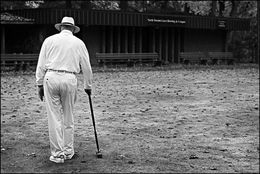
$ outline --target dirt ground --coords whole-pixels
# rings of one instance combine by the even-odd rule
[[[79,156],[62,164],[56,164],[49,161],[49,148],[48,129],[45,104],[39,100],[35,83],[34,72],[20,73],[2,73],[1,78],[1,173],[24,172],[36,173],[40,172],[47,173],[120,173],[124,172],[145,173],[240,173],[259,173],[259,67],[255,65],[237,65],[233,66],[206,66],[200,67],[184,66],[177,66],[158,68],[93,68],[94,74],[94,81],[92,98],[99,141],[103,156],[102,160],[95,157],[96,147],[87,94],[83,92],[82,75],[78,75],[79,81],[78,98],[75,110],[75,150]]]

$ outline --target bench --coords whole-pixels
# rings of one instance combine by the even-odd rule
[[[203,52],[180,52],[179,55],[180,61],[185,64],[194,63],[206,64],[208,60],[210,60],[208,56],[207,57],[207,53]]]
[[[180,52],[179,56],[182,63],[187,64],[194,62],[198,62],[201,64],[205,64],[210,63],[214,65],[214,64],[218,64],[221,60],[223,63],[223,61],[229,65],[234,64],[234,60],[233,53],[231,52]]]
[[[31,66],[36,66],[38,61],[38,58],[39,54],[1,54],[1,70],[3,71],[7,69],[9,69],[17,71],[21,70],[25,70]]]
[[[159,58],[159,54],[155,52],[153,53],[96,53],[96,58],[99,64],[99,65],[112,64],[126,63],[128,66],[132,66],[137,63],[156,63],[156,60],[157,62]]]
[[[228,65],[234,64],[234,57],[232,52],[209,52],[208,54],[210,58],[211,59],[213,64],[218,64],[220,60],[221,61],[225,61]]]

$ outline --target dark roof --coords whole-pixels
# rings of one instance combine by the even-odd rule
[[[69,9],[24,9],[22,10],[15,10],[9,11],[14,14],[28,18],[35,19],[36,24],[53,24],[61,22],[62,18],[65,16],[69,16],[74,17],[75,23],[78,25],[94,25],[117,26],[155,26],[180,27],[187,28],[210,29],[240,30],[250,30],[250,19],[232,18],[205,16],[168,14],[146,13],[130,12],[106,10],[91,10]]]
[[[32,19],[30,19],[23,17],[10,14],[11,13],[3,12],[5,13],[1,13],[1,24],[31,24],[35,21]]]

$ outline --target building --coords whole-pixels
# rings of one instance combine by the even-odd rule
[[[62,9],[24,9],[22,10],[13,10],[7,12],[15,16],[19,16],[24,19],[30,20],[19,24],[11,23],[3,23],[1,18],[2,37],[0,42],[5,45],[1,48],[1,53],[39,53],[41,45],[45,38],[57,32],[53,25],[60,22],[64,16],[70,16],[74,17],[76,23],[82,30],[75,35],[84,41],[88,48],[92,65],[97,63],[95,56],[96,53],[135,53],[158,52],[162,61],[166,63],[180,63],[179,52],[188,52],[199,51],[203,52],[210,51],[226,52],[226,39],[228,31],[237,30],[250,30],[250,20],[246,19],[188,15],[175,15],[151,13],[143,13],[129,12],[105,10],[106,11],[98,10]]]

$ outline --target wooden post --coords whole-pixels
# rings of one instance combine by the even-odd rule
[[[120,53],[121,51],[121,28],[119,25],[117,28],[117,52]]]
[[[224,52],[227,52],[228,50],[228,33],[229,35],[228,31],[225,31],[225,35],[224,38],[225,36],[224,41]]]
[[[110,50],[110,53],[113,53],[113,26],[111,26],[110,29],[110,42],[109,46]]]
[[[72,3],[71,0],[66,0],[66,8],[71,8],[72,7]]]
[[[121,1],[120,0],[119,5],[120,10],[125,11],[127,11],[128,5],[128,1]]]
[[[156,48],[155,35],[155,29],[153,26],[152,31],[152,51],[153,53],[156,52]]]
[[[159,42],[158,40],[159,44],[159,59],[162,60],[162,28],[160,28],[159,31]]]
[[[101,52],[104,53],[106,52],[106,28],[107,27],[103,26],[102,35],[102,48]]]
[[[125,31],[124,42],[124,48],[125,46],[124,52],[127,53],[128,53],[128,27],[125,27]]]
[[[2,25],[1,30],[2,31],[1,34],[2,35],[1,40],[1,54],[5,54],[6,50],[5,49],[5,27],[6,26]]]
[[[165,35],[164,33],[165,39],[164,37],[165,43],[165,63],[168,64],[169,63],[168,58],[168,28],[165,28]]]
[[[260,25],[259,23],[260,21],[260,16],[259,18],[260,14],[259,16],[260,9],[260,5],[259,1],[255,2],[257,3],[257,29],[258,33],[257,31],[258,39],[257,48],[256,59],[257,60],[255,60],[258,65],[259,63],[260,49],[260,37],[259,39],[260,35],[259,37],[260,30],[259,32],[260,29]]]
[[[142,53],[142,27],[140,27],[139,32],[139,52]]]
[[[135,27],[133,27],[132,30],[132,53],[135,53]]]
[[[177,53],[176,55],[177,57],[177,63],[180,63],[180,59],[179,55],[181,46],[181,30],[182,29],[178,28],[177,33],[178,36],[177,41],[177,51],[176,49]]]
[[[171,62],[174,63],[175,63],[174,61],[174,57],[175,49],[174,51],[175,45],[175,30],[173,27],[171,30]]]

